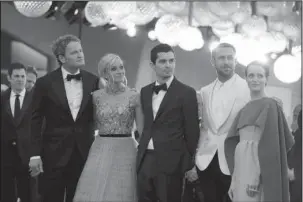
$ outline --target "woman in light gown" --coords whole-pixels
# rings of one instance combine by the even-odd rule
[[[245,72],[246,78],[251,94],[251,101],[240,111],[233,124],[225,141],[225,153],[228,165],[232,175],[232,180],[229,192],[230,197],[233,202],[261,202],[265,201],[276,202],[289,202],[289,198],[287,154],[294,142],[290,132],[282,109],[275,99],[267,97],[265,93],[265,87],[268,80],[269,72],[270,67],[258,62],[254,62],[249,64]]]
[[[139,95],[136,91],[127,87],[126,82],[125,71],[122,60],[118,55],[112,54],[108,54],[100,59],[98,66],[98,72],[102,81],[106,84],[103,89],[93,92],[94,115],[95,129],[100,131],[96,137],[94,142],[91,147],[88,158],[78,183],[74,199],[75,202],[107,202],[111,201],[120,202],[137,202],[136,183],[136,168],[135,164],[137,151],[135,141],[131,136],[133,124],[135,119],[139,133],[142,131],[143,116],[141,110]]]

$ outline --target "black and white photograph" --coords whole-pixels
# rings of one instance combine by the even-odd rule
[[[1,1],[1,189],[1,202],[302,202],[302,1],[181,1]]]

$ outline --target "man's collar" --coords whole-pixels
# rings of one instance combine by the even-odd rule
[[[62,74],[64,79],[66,79],[67,75],[71,74],[71,73],[67,71],[64,67],[61,67]],[[73,75],[79,74],[80,73],[80,69],[78,69],[76,73],[72,74]]]
[[[12,90],[14,89],[11,89],[11,97],[15,97],[17,94],[21,96],[22,97],[24,97],[26,92],[26,91],[25,87],[20,93],[16,93]]]
[[[171,76],[166,83],[167,87],[168,89],[171,84],[174,78],[174,76]],[[156,86],[160,85],[160,84],[157,80],[155,83]]]
[[[217,77],[216,81],[217,85],[222,86],[226,86],[232,83],[233,83],[233,82],[236,78],[236,73],[234,73],[232,77],[226,81],[225,82],[221,82]]]

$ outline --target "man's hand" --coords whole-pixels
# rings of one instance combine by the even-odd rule
[[[43,172],[43,168],[42,161],[39,157],[38,159],[31,159],[29,163],[29,168],[31,176],[34,177],[38,175]]]
[[[288,178],[290,181],[294,181],[295,180],[294,169],[288,169]]]
[[[198,180],[198,176],[197,172],[196,167],[193,167],[193,168],[185,173],[185,175],[186,179],[187,179],[191,182],[193,182],[197,180]]]

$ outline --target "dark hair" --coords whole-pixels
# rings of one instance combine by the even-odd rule
[[[26,73],[27,71],[27,73],[31,73],[35,75],[37,78],[38,76],[38,74],[35,67],[31,66],[28,66],[27,69]]]
[[[224,48],[231,48],[234,52],[235,54],[236,52],[236,48],[232,45],[228,43],[220,43],[218,46],[211,51],[211,55],[213,58],[214,54],[215,53],[219,50],[217,49]]]
[[[14,63],[10,64],[10,65],[8,69],[8,75],[11,76],[14,69],[15,70],[24,69],[26,72],[26,68],[23,64],[19,63]]]
[[[155,64],[158,56],[158,53],[165,52],[165,53],[169,52],[173,52],[174,54],[174,51],[170,45],[166,44],[160,44],[158,45],[153,48],[152,48],[151,52],[150,59],[153,64]]]
[[[249,63],[245,69],[245,76],[247,76],[248,69],[251,65],[255,65],[260,66],[264,69],[266,78],[270,76],[269,75],[270,65],[257,61],[252,61],[254,62]]]
[[[60,66],[61,65],[62,65],[61,61],[59,60],[59,56],[61,55],[65,55],[65,50],[67,46],[70,42],[77,42],[81,43],[81,40],[77,37],[73,35],[64,35],[59,37],[53,42],[52,47],[52,51],[56,58]]]

